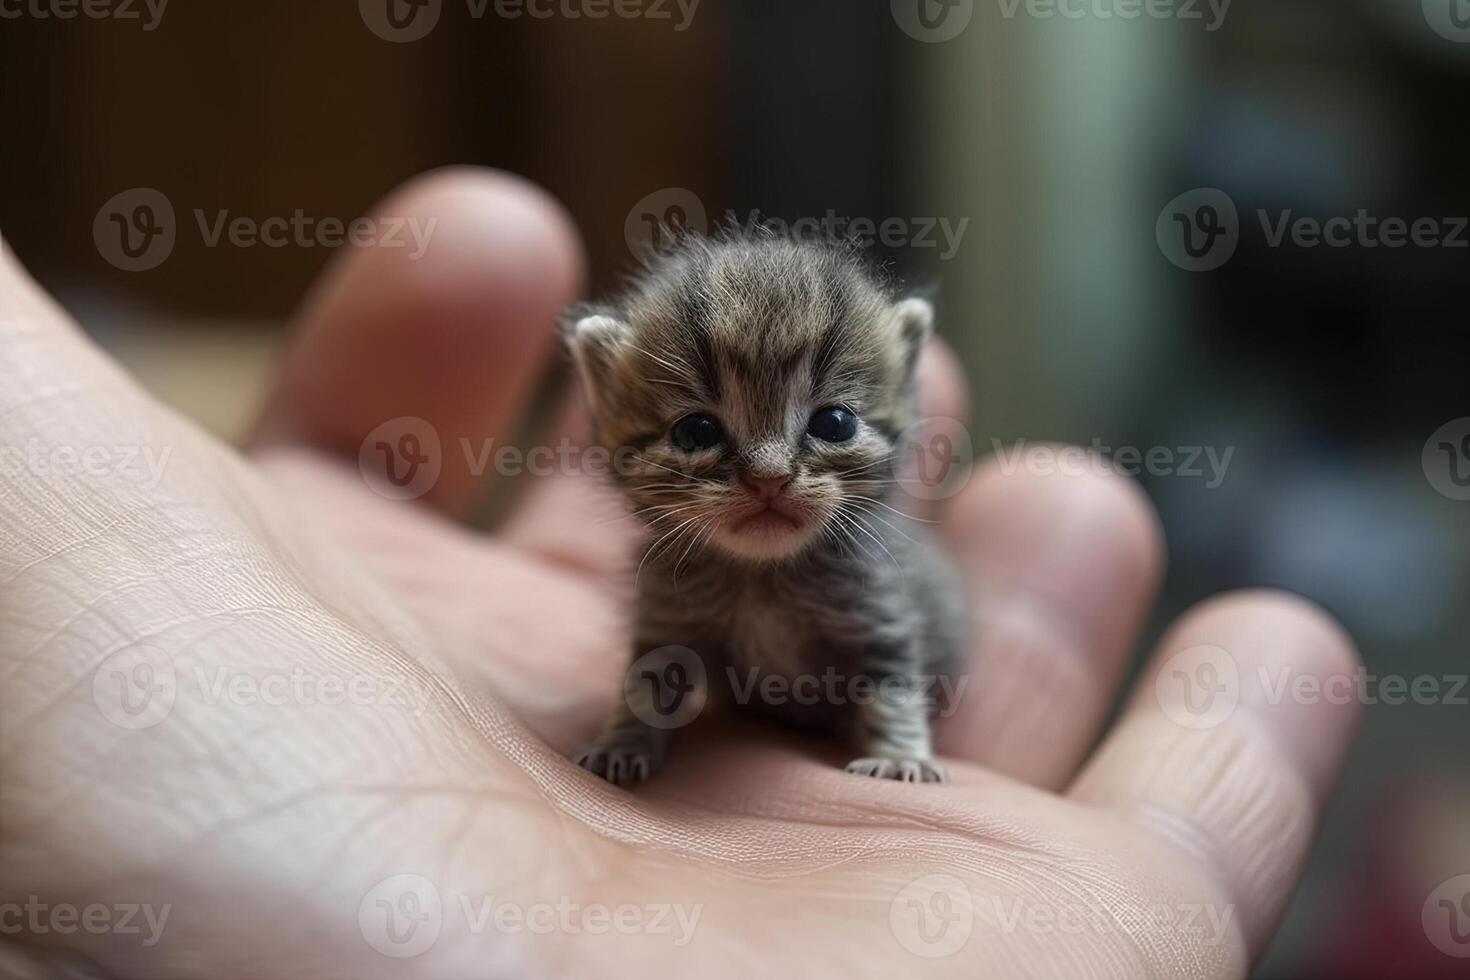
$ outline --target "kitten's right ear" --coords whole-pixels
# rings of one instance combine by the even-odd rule
[[[625,348],[628,335],[627,325],[618,318],[612,310],[587,306],[579,306],[567,311],[560,322],[563,341],[571,354],[590,396],[606,381]]]

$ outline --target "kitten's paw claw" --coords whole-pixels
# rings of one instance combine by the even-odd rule
[[[578,751],[572,758],[576,764],[615,785],[624,786],[648,780],[658,770],[659,766],[652,751],[645,747],[634,745],[605,746],[594,744]]]
[[[847,765],[846,772],[878,779],[888,779],[906,782],[947,783],[950,777],[944,766],[932,760],[916,758],[886,758],[873,757],[854,760]]]

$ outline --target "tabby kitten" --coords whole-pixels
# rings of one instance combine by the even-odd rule
[[[901,434],[916,421],[915,370],[922,348],[932,332],[933,307],[921,298],[898,299],[851,251],[752,234],[713,239],[684,235],[651,262],[613,303],[570,310],[563,324],[601,445],[621,460],[615,480],[647,531],[638,569],[633,656],[680,647],[694,651],[709,680],[707,695],[846,736],[857,748],[849,773],[915,782],[945,782],[946,770],[932,757],[931,728],[936,681],[958,668],[966,615],[955,577],[926,530],[889,507]],[[647,778],[663,765],[673,729],[657,720],[684,675],[651,668],[629,678],[625,701],[598,738],[575,755],[577,763],[617,785]],[[775,675],[789,696],[769,698],[768,676]]]

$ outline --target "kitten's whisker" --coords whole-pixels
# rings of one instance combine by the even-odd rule
[[[863,534],[879,546],[902,572],[902,568],[898,564],[896,559],[875,535],[868,529],[864,527],[851,516],[840,511],[834,512],[834,516],[843,524]],[[856,538],[850,538],[855,547],[859,547],[867,558],[871,559],[876,556],[865,546],[861,544]]]
[[[891,530],[913,544],[918,545],[919,543],[897,526],[887,520],[877,513],[863,509],[861,505],[855,506],[855,514],[861,514],[878,521]]]
[[[903,518],[925,524],[938,525],[940,521],[921,518],[905,512],[877,499],[856,494],[851,494],[848,499],[862,501],[879,506]]]
[[[698,518],[697,517],[688,519],[671,530],[663,533],[645,553],[635,573],[635,589],[638,583],[642,568],[659,549],[661,545],[671,537],[678,534],[680,530]]]
[[[677,364],[651,352],[631,342],[627,342],[628,348],[645,356],[689,382],[692,387],[699,379],[688,366]]]
[[[673,574],[673,582],[677,591],[679,574],[684,562],[695,549],[703,535],[708,531],[712,534],[719,518],[715,516],[707,519],[695,532],[692,536],[689,544],[675,566]]]
[[[846,470],[834,471],[835,476],[842,477],[854,475],[891,463],[889,458],[885,457]]]
[[[861,522],[857,514],[843,514],[844,517],[876,543],[894,564],[899,571],[901,576],[906,576],[906,569],[898,560],[876,534]],[[834,513],[842,513],[841,507]]]
[[[650,527],[660,522],[690,510],[698,505],[690,504],[682,507],[676,508],[669,510],[648,522]]]
[[[714,484],[718,482],[709,478],[700,477],[690,474],[682,472],[674,468],[656,462],[645,457],[635,455],[631,458],[635,461],[643,463],[669,472],[682,477],[694,483],[699,483]]]

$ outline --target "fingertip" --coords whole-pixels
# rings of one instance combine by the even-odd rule
[[[1163,575],[1164,553],[1161,526],[1147,498],[1124,477],[1087,468],[1048,470],[1023,465],[1017,456],[998,454],[982,463],[951,505],[945,533],[973,594],[975,690],[959,707],[945,735],[945,749],[1042,786],[1060,786],[1070,779],[1106,719]]]
[[[425,229],[433,222],[419,258],[434,257],[434,262],[417,261],[412,250],[374,250],[379,261],[404,265],[405,286],[417,287],[416,299],[430,307],[479,302],[487,292],[513,293],[532,288],[558,305],[572,301],[580,289],[586,261],[575,224],[563,206],[544,189],[516,174],[468,166],[453,166],[430,171],[409,180],[372,208],[371,213],[390,220],[410,216],[420,219]]]
[[[948,418],[962,421],[968,419],[970,410],[968,384],[965,371],[953,349],[943,338],[935,337],[926,344],[920,358],[918,369],[920,409],[921,415],[926,418]]]
[[[1192,607],[1166,633],[1137,693],[1141,699],[1161,697],[1160,674],[1183,667],[1187,671],[1208,660],[1226,688],[1225,693],[1268,735],[1320,803],[1330,793],[1359,724],[1364,704],[1362,661],[1354,641],[1342,625],[1322,607],[1301,596],[1281,590],[1255,589],[1223,594]],[[1179,706],[1165,705],[1165,713],[1182,718]],[[1195,693],[1180,686],[1181,697]]]
[[[474,168],[458,167],[430,172],[400,187],[370,211],[379,230],[395,232],[399,245],[343,248],[303,305],[276,394],[258,430],[256,442],[301,442],[345,454],[355,454],[368,434],[394,420],[409,419],[437,435],[441,446],[481,447],[512,435],[555,347],[555,320],[561,309],[577,298],[585,265],[576,230],[564,209],[549,194],[517,176]],[[474,510],[494,474],[475,469],[476,453],[445,451],[440,475],[427,498],[454,515]]]
[[[1149,497],[1135,481],[1110,469],[1104,460],[1077,447],[1039,446],[1049,452],[1050,466],[1026,460],[1019,450],[1001,450],[984,459],[950,506],[947,533],[962,561],[989,575],[1014,573],[1039,590],[1084,599],[1096,590],[1078,587],[1077,576],[1092,580],[1095,568],[1106,567],[1132,584],[1134,591],[1152,600],[1167,566],[1163,525]],[[1058,465],[1056,461],[1075,453],[1075,465]]]

